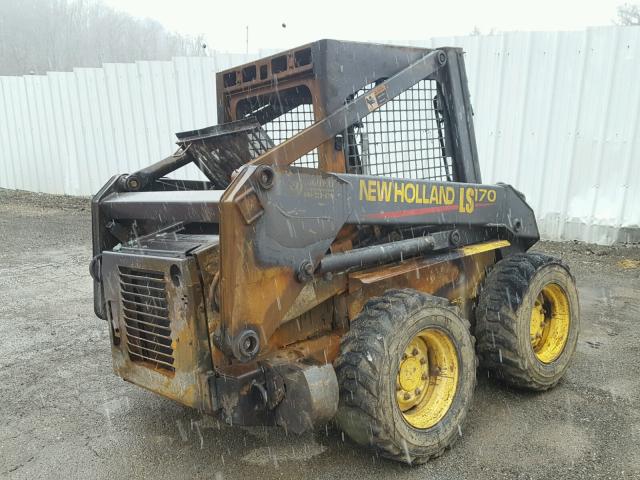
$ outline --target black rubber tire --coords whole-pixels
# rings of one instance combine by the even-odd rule
[[[476,308],[476,324],[475,333],[481,366],[489,370],[499,379],[515,387],[538,391],[543,391],[555,386],[565,373],[574,354],[579,333],[580,312],[577,290],[574,279],[567,266],[557,259],[539,253],[514,254],[498,262],[487,277]],[[568,338],[563,351],[557,359],[550,363],[543,363],[536,357],[529,338],[531,311],[535,300],[542,288],[549,283],[554,283],[560,286],[568,298],[570,310],[570,321]]]
[[[371,446],[384,457],[411,464],[421,463],[438,456],[462,435],[462,426],[471,404],[475,387],[477,362],[469,322],[460,317],[457,307],[450,305],[447,299],[432,296],[410,289],[388,290],[383,296],[368,300],[362,311],[352,323],[351,330],[342,338],[341,351],[335,363],[340,390],[340,400],[336,421],[347,435],[358,444]],[[440,422],[428,429],[416,429],[405,421],[396,402],[396,377],[400,360],[406,346],[415,335],[429,327],[440,329],[446,333],[454,344],[458,354],[459,376],[455,397],[451,406]]]

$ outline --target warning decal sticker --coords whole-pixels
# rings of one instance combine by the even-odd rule
[[[380,85],[372,89],[370,93],[366,95],[366,101],[368,109],[370,112],[378,108],[388,101],[387,89],[385,85]]]

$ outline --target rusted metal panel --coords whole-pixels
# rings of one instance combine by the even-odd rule
[[[109,322],[112,327],[112,354],[114,371],[124,379],[186,405],[205,411],[213,411],[208,382],[208,378],[213,369],[206,323],[203,291],[199,275],[193,258],[180,258],[105,252],[103,259],[105,294]],[[131,288],[129,292],[123,291],[123,268],[136,272],[130,276]],[[161,280],[150,285],[139,280],[144,275],[153,275]],[[162,289],[161,296],[153,294]],[[165,311],[166,315],[160,315],[161,310]]]
[[[493,241],[469,247],[455,250],[435,256],[410,260],[394,265],[349,274],[349,290],[346,298],[349,318],[352,319],[360,313],[365,302],[373,296],[380,296],[387,290],[393,288],[410,288],[446,298],[460,305],[468,318],[472,318],[470,314],[470,307],[477,296],[478,289],[486,274],[486,268],[496,262],[495,251],[509,246],[509,241]]]

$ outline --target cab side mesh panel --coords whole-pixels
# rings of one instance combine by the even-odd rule
[[[442,115],[438,110],[442,96],[438,94],[437,84],[436,80],[423,80],[367,115],[360,123],[352,126],[345,135],[347,166],[348,173],[416,179],[426,179],[444,181],[453,181],[452,159],[448,151],[445,138],[445,122]],[[374,85],[369,85],[357,93],[355,97],[365,94]]]
[[[302,104],[284,114],[263,125],[263,128],[276,145],[277,145],[290,138],[301,131],[309,127],[315,122],[313,109],[313,105],[309,104]],[[297,167],[318,168],[318,157],[317,148],[296,160],[292,165]]]

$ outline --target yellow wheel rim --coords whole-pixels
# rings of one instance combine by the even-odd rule
[[[396,400],[404,418],[410,425],[416,428],[426,429],[435,425],[444,417],[453,402],[457,388],[459,371],[457,352],[454,343],[445,332],[435,329],[427,329],[419,333],[410,341],[405,350],[398,369],[396,384]]]
[[[531,345],[536,356],[542,363],[550,363],[556,360],[561,354],[567,342],[570,325],[570,309],[567,296],[563,289],[557,284],[549,284],[542,289],[535,301],[532,309],[530,323],[530,337]]]

